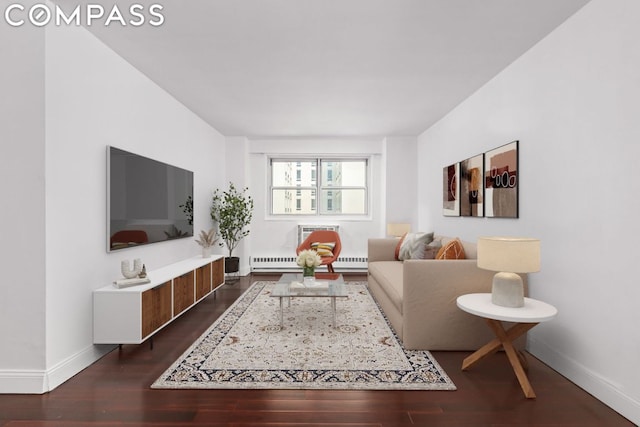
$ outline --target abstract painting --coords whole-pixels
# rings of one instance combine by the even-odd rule
[[[460,208],[459,197],[460,191],[459,168],[459,162],[443,168],[443,216],[460,216]]]
[[[460,162],[460,215],[465,216],[480,217],[484,216],[484,193],[483,176],[484,160],[483,153]]]
[[[519,185],[518,166],[518,140],[492,150],[485,153],[485,170],[484,174],[485,196],[485,216],[489,217],[510,218],[518,218],[518,189]]]

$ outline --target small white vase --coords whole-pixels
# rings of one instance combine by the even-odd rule
[[[121,263],[121,272],[124,277],[128,279],[134,278],[138,276],[142,270],[142,263],[140,259],[134,259],[133,265],[133,269],[131,269],[129,260],[123,260]]]
[[[203,258],[207,258],[211,257],[211,247],[202,247],[202,256]]]

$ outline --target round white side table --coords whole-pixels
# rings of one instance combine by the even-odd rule
[[[470,368],[481,360],[497,351],[502,347],[505,351],[523,391],[527,398],[536,398],[535,394],[531,386],[519,355],[513,345],[513,341],[541,322],[553,319],[557,314],[557,309],[551,305],[531,298],[525,298],[523,307],[515,308],[499,306],[492,303],[490,293],[465,294],[457,298],[457,306],[462,310],[471,314],[484,318],[497,337],[463,360],[462,371]],[[510,328],[505,331],[502,321],[516,323]]]

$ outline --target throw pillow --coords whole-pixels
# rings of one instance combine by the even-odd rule
[[[407,234],[406,232],[399,240],[396,246],[395,251],[395,260],[400,260],[399,255],[401,246],[402,246],[403,241]]]
[[[461,242],[458,238],[455,238],[442,247],[438,252],[436,259],[440,260],[445,259],[464,259],[466,258],[463,246]]]
[[[311,249],[316,251],[320,257],[333,257],[333,250],[335,246],[335,242],[322,243],[320,242],[313,242],[311,245]]]
[[[434,232],[428,233],[420,232],[418,233],[407,233],[404,238],[401,245],[398,258],[399,260],[416,259],[424,259],[425,246],[433,241]]]
[[[424,259],[435,259],[438,253],[442,246],[441,240],[437,239],[425,246],[424,257]]]

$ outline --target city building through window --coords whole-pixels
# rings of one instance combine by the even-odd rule
[[[276,215],[363,215],[368,213],[368,159],[349,159],[309,158],[307,159],[270,159],[271,182],[270,192],[271,214]]]

